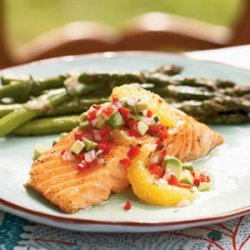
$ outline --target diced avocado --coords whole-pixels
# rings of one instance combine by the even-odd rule
[[[166,173],[167,172],[173,171],[174,175],[179,179],[181,178],[182,170],[182,162],[178,159],[172,156],[168,156],[168,157],[164,159],[164,161],[163,165],[165,169]]]
[[[98,129],[102,129],[105,125],[106,124],[106,120],[103,115],[99,114],[101,115],[98,115],[96,119],[97,119],[96,126]]]
[[[142,121],[141,120],[138,124],[138,131],[141,136],[144,136],[148,130],[149,128],[147,124]]]
[[[137,112],[143,112],[146,108],[147,110],[148,104],[145,102],[139,101],[136,105]]]
[[[189,184],[193,186],[194,183],[192,174],[189,172],[191,171],[186,170],[182,171],[182,172],[180,180],[181,183]]]
[[[128,116],[128,119],[132,121],[138,121],[139,120],[139,116],[135,116],[132,115]]]
[[[128,105],[126,102],[125,106],[134,114],[137,114],[138,112],[136,106],[134,106]]]
[[[209,191],[210,189],[210,183],[204,182],[200,183],[200,184],[198,188],[198,190],[202,192],[205,191]]]
[[[82,121],[81,123],[80,121],[79,128],[82,130],[92,127],[91,126],[88,121]]]
[[[86,121],[87,117],[86,113],[82,113],[80,116],[80,121]]]
[[[183,163],[182,166],[184,168],[191,171],[194,171],[194,167],[193,167],[192,163]]]
[[[72,146],[71,148],[71,152],[77,155],[78,155],[84,150],[85,146],[85,145],[82,141],[78,140],[76,140]]]
[[[114,129],[120,127],[125,124],[124,120],[120,113],[117,110],[107,121],[110,126]]]
[[[97,158],[98,157],[101,156],[104,152],[104,151],[99,149],[96,153]]]
[[[41,144],[36,144],[34,150],[33,160],[36,160],[37,159],[42,155],[48,151],[48,148],[44,146]]]
[[[85,146],[85,150],[88,152],[92,150],[97,148],[98,144],[96,142],[89,140],[85,138],[84,137],[83,142]]]
[[[160,120],[160,119],[158,115],[154,115],[153,118],[155,122],[161,121]]]

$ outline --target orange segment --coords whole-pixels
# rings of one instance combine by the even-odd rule
[[[147,104],[148,102],[148,108],[153,114],[157,114],[160,117],[161,123],[167,127],[174,127],[183,121],[183,117],[182,119],[183,113],[180,111],[178,111],[168,104],[158,95],[144,89],[138,87],[134,85],[130,84],[131,85],[123,85],[119,87],[115,87],[110,98],[111,100],[113,95],[117,96],[120,99],[125,98],[129,96],[129,97],[137,99],[139,98],[143,99]]]
[[[133,160],[132,165],[128,170],[128,178],[134,192],[139,198],[148,203],[158,205],[166,206],[173,205],[177,205],[180,201],[185,200],[192,201],[197,195],[192,191],[167,184],[167,182],[162,179],[159,179],[150,174],[145,166],[148,160],[148,156],[155,148],[155,144],[146,144],[141,147],[140,154]]]

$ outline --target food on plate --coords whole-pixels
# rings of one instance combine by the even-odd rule
[[[131,186],[137,196],[148,203],[163,205],[176,205],[186,200],[191,202],[195,197],[195,186],[202,191],[210,189],[210,179],[207,174],[194,170],[192,165],[181,162],[194,160],[204,156],[211,150],[222,143],[223,139],[221,135],[168,104],[158,95],[133,85],[125,85],[114,88],[109,102],[102,104],[93,105],[89,110],[81,115],[78,127],[68,134],[63,136],[51,149],[42,151],[40,156],[32,165],[29,179],[26,186],[35,190],[67,214],[102,203],[108,200],[111,192],[121,192]]]
[[[114,88],[112,93],[112,97],[114,95],[121,99],[128,96],[132,99],[138,100],[139,99],[143,100],[147,105],[148,110],[153,114],[159,117],[161,124],[168,128],[168,143],[166,147],[168,154],[178,157],[181,161],[189,161],[197,159],[204,156],[212,149],[218,145],[223,144],[223,137],[218,133],[212,130],[204,124],[196,121],[195,119],[176,109],[172,106],[168,104],[159,96],[148,91],[146,91],[133,85],[123,85],[122,87]]]
[[[60,116],[80,114],[83,110],[87,110],[94,103],[105,103],[114,86],[119,86],[124,83],[132,83],[137,82],[142,87],[158,94],[162,97],[169,103],[200,121],[207,123],[220,124],[236,124],[250,121],[249,110],[250,112],[250,102],[249,98],[250,90],[249,86],[241,86],[231,81],[215,79],[216,80],[181,76],[181,67],[173,65],[166,65],[155,69],[132,72],[92,72],[86,71],[79,74],[63,74],[50,78],[40,80],[32,77],[20,78],[16,77],[12,78],[5,76],[1,76],[0,97],[0,136],[5,136],[11,133],[21,135],[27,135],[27,129],[21,128],[36,118],[51,116]],[[45,134],[46,130],[43,131],[38,120],[31,127],[35,132],[30,131],[31,135],[41,134]],[[60,133],[60,122],[55,123],[52,118],[48,118],[48,125],[53,124],[53,131]],[[74,126],[72,122],[67,128],[71,130]],[[21,131],[15,131],[20,128]],[[55,128],[59,128],[57,132]]]

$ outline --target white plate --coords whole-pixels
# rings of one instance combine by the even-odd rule
[[[225,139],[225,144],[219,147],[205,158],[195,163],[196,166],[207,169],[212,173],[213,185],[211,192],[204,193],[190,206],[183,208],[166,208],[148,205],[135,198],[131,191],[121,194],[114,194],[107,203],[70,215],[62,213],[39,196],[26,190],[22,185],[28,180],[28,174],[32,161],[33,146],[38,142],[49,146],[55,136],[35,137],[10,137],[0,139],[0,208],[5,211],[33,221],[58,227],[82,231],[115,232],[149,232],[179,229],[194,226],[217,222],[225,220],[248,213],[250,209],[250,124],[232,126],[214,126],[213,128],[222,133]],[[218,77],[233,80],[243,84],[249,83],[250,72],[220,64],[208,62],[192,60],[182,57],[172,55],[156,53],[106,53],[97,55],[61,58],[39,62],[12,68],[0,72],[4,74],[25,75],[31,74],[35,77],[47,77],[70,71],[97,70],[136,70],[153,68],[163,64],[173,63],[184,66],[184,75],[208,77],[213,78]],[[132,208],[129,212],[124,211],[123,206],[127,198],[131,200]]]

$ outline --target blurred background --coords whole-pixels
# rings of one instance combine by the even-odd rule
[[[48,0],[0,0],[0,68],[49,57],[105,51],[136,50],[181,51],[215,48],[241,44],[246,44],[250,42],[250,0],[159,0],[155,1],[145,0],[107,0],[103,1],[97,0],[58,0],[54,1]]]

